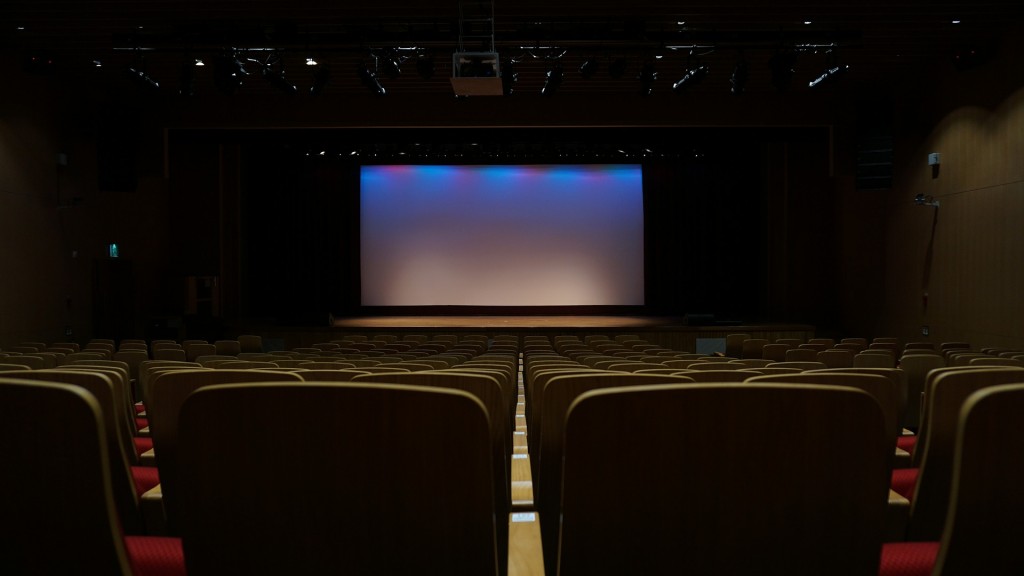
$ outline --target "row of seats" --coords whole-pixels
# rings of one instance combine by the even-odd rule
[[[790,497],[787,514],[808,519],[836,504],[858,501],[855,494],[870,493],[869,485],[890,497],[877,497],[868,504],[869,514],[882,515],[876,526],[859,510],[861,523],[830,533],[837,536],[831,545],[824,540],[819,541],[820,557],[802,557],[803,567],[791,573],[865,573],[865,555],[852,562],[854,550],[873,548],[891,535],[881,528],[869,535],[863,526],[877,527],[891,522],[895,438],[901,434],[893,407],[898,405],[898,379],[862,371],[804,371],[785,375],[745,374],[745,368],[734,370],[733,380],[725,383],[696,383],[691,376],[712,370],[683,369],[674,372],[632,372],[582,363],[615,350],[594,339],[588,355],[572,338],[525,337],[522,344],[522,371],[517,354],[483,353],[439,370],[429,365],[416,370],[361,372],[357,367],[326,371],[280,366],[276,370],[228,369],[225,366],[147,366],[153,402],[141,406],[153,432],[153,450],[160,471],[161,502],[167,524],[160,528],[175,536],[166,540],[137,534],[125,539],[128,557],[144,564],[138,557],[140,542],[157,541],[173,549],[182,537],[187,543],[209,526],[213,532],[230,531],[224,522],[234,526],[246,513],[242,508],[268,496],[268,486],[283,488],[291,478],[279,478],[312,466],[321,472],[326,457],[336,469],[327,474],[333,487],[347,485],[334,476],[388,468],[375,459],[371,467],[343,467],[341,464],[367,458],[365,443],[384,436],[388,442],[404,442],[405,429],[397,419],[404,419],[389,399],[406,389],[432,416],[428,425],[414,427],[426,439],[408,453],[420,455],[415,471],[403,467],[402,482],[389,484],[374,476],[381,490],[372,493],[402,494],[419,503],[406,484],[440,472],[434,465],[469,472],[459,466],[459,452],[450,452],[459,445],[450,435],[465,436],[464,419],[432,407],[425,394],[466,393],[484,416],[483,432],[470,434],[487,453],[490,482],[474,484],[476,493],[484,486],[490,494],[491,517],[508,517],[510,522],[493,522],[494,557],[484,554],[475,561],[496,565],[495,573],[504,573],[507,565],[515,571],[537,570],[537,561],[529,552],[541,550],[548,573],[631,573],[648,561],[651,566],[679,568],[678,542],[699,542],[703,534],[665,530],[668,517],[685,510],[707,523],[709,518],[696,513],[710,493],[720,520],[729,519],[728,507],[721,506],[722,495],[730,495],[729,504],[737,504],[733,514],[745,509],[748,521],[761,530],[780,520],[767,511],[764,519],[750,513],[771,501],[768,493],[762,493],[762,480],[766,491]],[[1012,368],[953,367],[935,372],[934,384],[924,393],[929,400],[927,447],[948,446],[950,413],[956,428],[959,412],[948,409],[962,404],[963,391],[986,389],[1003,382],[1024,382],[1024,376]],[[858,482],[857,487],[818,495],[840,485],[810,476],[790,480],[781,489],[766,476],[771,467],[788,458],[807,474],[812,459],[833,472],[814,470],[814,475],[841,471],[848,477],[843,482]],[[213,543],[204,555],[188,545],[190,561],[206,568],[189,567],[189,574],[225,570],[224,559],[231,557],[221,545],[225,539],[236,538],[235,546],[254,546],[253,534],[241,530],[230,535],[207,534]],[[943,457],[927,455],[916,479],[907,534],[925,524],[923,510],[935,510],[923,494],[942,492],[942,489],[926,489],[927,478],[940,478]],[[950,519],[939,518],[939,538],[916,532],[910,538],[928,540],[928,544],[887,543],[871,562],[891,571],[894,560],[919,552],[927,563],[940,549],[941,529]],[[279,501],[272,515],[298,522],[306,521],[316,496],[329,508],[339,504],[315,488],[308,499],[296,498],[288,505]],[[202,392],[225,388],[224,398],[234,398],[206,412],[207,421],[191,415],[188,407]],[[336,461],[338,439],[354,432],[334,421],[327,430],[318,425],[343,413],[361,431],[355,434],[360,440],[344,450],[360,450]],[[186,480],[192,472],[227,461],[223,467],[232,472],[217,490],[195,479],[196,485]],[[355,415],[344,412],[339,395],[354,394],[374,399]],[[251,570],[259,574],[274,561],[294,563],[296,550],[283,550],[280,556],[255,560]],[[814,572],[827,555],[851,559],[850,568]],[[372,498],[364,512],[378,521],[396,510]],[[368,571],[404,571],[399,560],[367,560]],[[105,400],[110,413],[133,414],[138,408],[122,400]],[[227,494],[233,482],[255,483],[256,497],[242,490],[236,501]],[[248,459],[265,457],[265,470],[251,477],[239,471],[250,463]],[[204,459],[187,439],[190,422],[206,422],[195,429],[193,443],[213,452]],[[514,485],[526,478],[533,492],[531,498],[516,500]],[[747,572],[752,567],[734,558],[730,565],[717,557],[717,567],[733,566],[727,573]],[[220,518],[206,518],[189,507],[199,499]],[[716,558],[714,554],[700,555],[690,565],[697,573],[717,573],[695,562]],[[749,537],[739,525],[727,534],[729,541],[746,542]],[[780,522],[772,533],[792,537],[797,526]],[[643,524],[622,532],[623,519],[637,517],[639,511]],[[833,405],[830,392],[839,384],[848,399]],[[839,513],[829,508],[829,517],[811,522],[825,530]],[[765,558],[781,555],[782,542],[766,546]],[[518,460],[533,463],[532,472],[518,473],[513,470]],[[123,442],[104,441],[108,453],[127,449]],[[578,421],[592,423],[574,433],[574,414],[591,414]],[[424,483],[424,490],[441,493],[447,484]],[[648,355],[675,358],[657,347],[646,348]],[[465,487],[466,499],[444,500],[457,506],[475,499]],[[791,449],[790,440],[800,447],[797,454],[777,454],[779,448]],[[117,422],[103,424],[103,432],[117,436]],[[591,402],[592,413],[580,407],[591,396],[609,397]],[[90,372],[92,368],[65,368],[53,372]],[[39,371],[39,379],[49,383],[56,376]],[[317,524],[325,538],[340,535]],[[866,471],[880,462],[882,474],[872,475]],[[584,473],[571,465],[576,462],[588,462]],[[956,482],[947,481],[945,503]],[[757,426],[758,418],[771,420],[767,428]],[[97,366],[95,373],[121,373]],[[853,454],[870,454],[867,464]],[[668,516],[658,516],[659,501]],[[944,458],[953,471],[955,458]],[[540,517],[540,530],[529,528]],[[320,433],[319,443],[306,435]],[[645,431],[656,436],[629,436]],[[237,448],[246,454],[233,460]],[[698,458],[720,458],[704,464]],[[785,490],[798,487],[797,497]],[[776,560],[788,569],[790,560]],[[327,374],[341,382],[326,382]],[[629,478],[615,476],[625,469]],[[430,539],[432,552],[440,545]],[[820,534],[801,535],[808,538],[821,538]],[[852,408],[850,402],[871,408]],[[475,536],[492,532],[472,530]],[[812,389],[817,395],[799,396]],[[350,497],[359,492],[340,490]],[[531,538],[544,544],[532,547]],[[759,471],[757,483],[750,473]],[[468,565],[459,565],[458,570],[468,570]],[[674,485],[678,495],[667,490]],[[857,448],[846,448],[852,440]]]

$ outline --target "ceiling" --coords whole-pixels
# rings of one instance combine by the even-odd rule
[[[557,94],[640,94],[640,75],[646,64],[656,75],[650,86],[651,95],[669,93],[688,68],[704,63],[709,69],[704,81],[685,90],[729,94],[737,61],[747,62],[746,95],[779,91],[770,61],[779,53],[793,53],[790,90],[803,90],[828,67],[849,67],[841,77],[815,90],[876,90],[881,83],[910,82],[922,68],[955,70],[954,61],[965,67],[999,48],[997,40],[1024,22],[1024,2],[1001,0],[955,1],[879,0],[824,2],[819,1],[699,0],[694,2],[594,0],[586,3],[565,0],[498,2],[387,0],[344,2],[237,0],[4,0],[0,5],[0,47],[16,55],[31,73],[60,75],[79,82],[127,83],[128,66],[158,82],[160,93],[176,95],[185,84],[183,70],[193,75],[194,94],[227,93],[215,80],[216,59],[233,52],[249,74],[231,97],[281,92],[259,75],[262,68],[283,75],[301,97],[308,97],[316,67],[329,70],[324,96],[369,93],[356,71],[362,65],[374,70],[388,97],[399,99],[434,93],[452,94],[452,55],[459,51],[498,51],[506,81],[516,72],[510,95],[539,95],[551,65],[561,65],[564,75]],[[392,48],[402,72],[394,77],[382,65]],[[596,73],[585,79],[578,69],[587,58],[598,62]],[[418,59],[433,58],[433,75],[417,68]],[[611,74],[611,63],[621,60],[626,65],[621,75]],[[190,65],[198,58],[208,65],[200,69]],[[311,56],[320,66],[304,65]]]

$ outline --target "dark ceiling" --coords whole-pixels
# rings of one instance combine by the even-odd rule
[[[0,47],[15,54],[31,73],[62,75],[80,81],[126,82],[128,66],[160,83],[160,92],[177,94],[186,84],[183,69],[194,74],[194,93],[227,92],[215,82],[217,58],[233,52],[249,73],[233,96],[280,91],[260,76],[261,68],[280,74],[302,94],[309,94],[315,68],[304,65],[309,56],[330,72],[322,94],[368,93],[356,70],[369,65],[390,97],[410,98],[429,93],[452,93],[452,55],[466,51],[498,51],[506,81],[515,73],[512,95],[540,94],[549,67],[560,64],[565,76],[556,93],[636,94],[643,89],[639,78],[646,66],[655,73],[651,93],[668,93],[689,67],[707,64],[706,81],[687,90],[729,94],[737,61],[748,64],[743,93],[776,92],[782,77],[772,73],[771,58],[790,54],[793,60],[779,69],[793,69],[789,90],[803,90],[828,67],[850,67],[840,78],[819,88],[825,90],[877,89],[883,83],[911,82],[921,69],[968,68],[1000,48],[999,38],[1019,27],[1024,17],[1024,2],[1000,0],[961,1],[867,0],[771,2],[755,0],[701,0],[686,3],[648,0],[573,2],[563,0],[502,2],[414,1],[341,2],[238,0],[4,0],[0,5]],[[398,58],[401,74],[389,74],[382,65],[388,56]],[[598,65],[589,79],[580,74],[580,65],[590,58]],[[416,65],[432,57],[432,74]],[[617,60],[625,66],[620,75],[611,71]],[[200,69],[190,65],[197,57],[208,64]]]

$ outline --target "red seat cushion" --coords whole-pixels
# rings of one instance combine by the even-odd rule
[[[172,537],[138,536],[125,536],[124,541],[133,576],[186,576],[183,550],[180,538]]]
[[[137,494],[140,496],[160,483],[158,471],[158,468],[154,466],[131,466],[131,470]]]
[[[879,576],[931,576],[940,546],[940,542],[894,542],[883,544]]]
[[[149,426],[148,418],[142,417],[136,417],[135,420],[137,429],[140,430]]]
[[[912,500],[919,469],[917,468],[899,468],[893,470],[891,480],[891,489],[909,500]]]
[[[144,412],[145,410],[145,406],[141,403],[136,403],[135,405],[134,403],[135,412],[137,413]]]
[[[151,437],[134,437],[133,439],[136,451],[138,455],[140,455],[149,450],[153,448],[153,442]]]
[[[908,435],[904,436],[897,437],[897,447],[908,452],[912,453],[918,437],[915,435]]]

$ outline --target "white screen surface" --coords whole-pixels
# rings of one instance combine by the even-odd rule
[[[390,166],[362,166],[360,191],[361,299],[363,306],[615,306],[644,304],[644,249],[642,171],[640,165]]]

